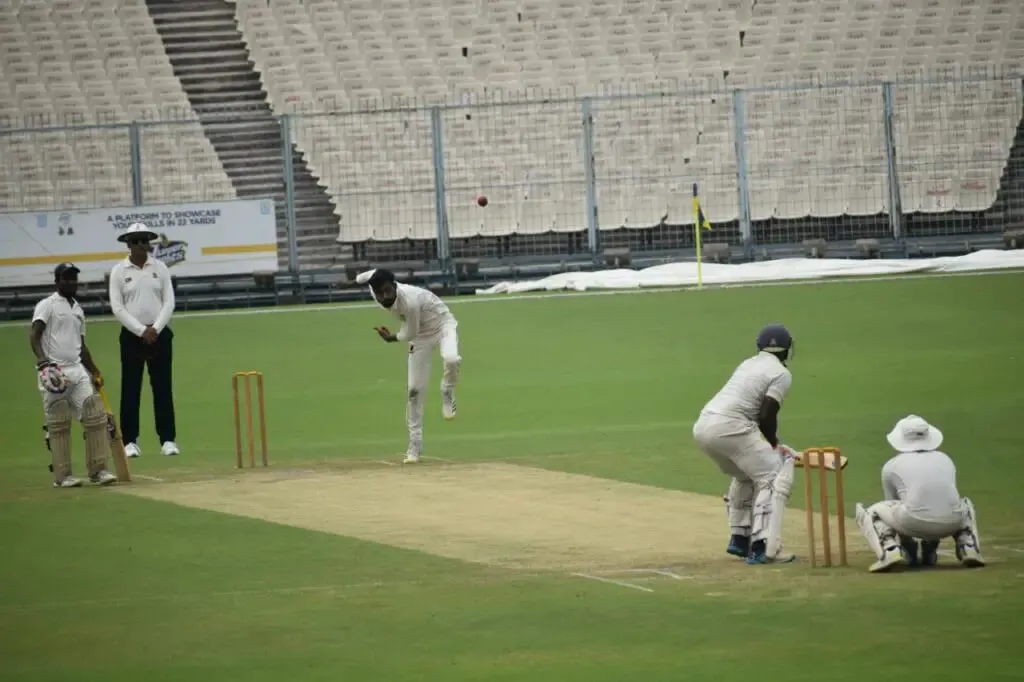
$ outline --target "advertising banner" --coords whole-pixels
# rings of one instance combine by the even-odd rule
[[[132,222],[143,222],[159,236],[153,245],[152,254],[168,266],[173,277],[187,277],[278,271],[276,223],[273,199],[248,200],[42,212],[0,214],[0,287],[53,284],[53,269],[59,263],[70,260],[81,269],[80,282],[101,282],[118,261],[127,257],[127,246],[116,239]]]

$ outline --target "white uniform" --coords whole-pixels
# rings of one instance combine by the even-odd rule
[[[703,408],[693,428],[693,435],[701,451],[715,462],[722,472],[732,477],[728,495],[730,528],[734,536],[750,537],[752,541],[767,540],[769,556],[776,556],[781,548],[781,531],[782,511],[791,489],[793,463],[785,458],[769,444],[760,432],[759,421],[760,406],[767,395],[783,405],[792,384],[792,374],[773,353],[761,352],[741,363],[723,387]]]
[[[890,459],[882,468],[882,484],[886,502],[875,508],[883,520],[901,535],[928,540],[936,540],[951,536],[964,527],[966,520],[966,510],[956,485],[956,468],[952,460],[942,451],[903,452]]]
[[[396,283],[396,301],[390,309],[385,308],[402,321],[402,326],[396,335],[399,340],[409,343],[408,374],[407,424],[409,435],[409,449],[407,453],[410,459],[418,458],[422,445],[422,434],[424,407],[423,396],[428,384],[431,371],[432,354],[435,348],[439,348],[444,367],[441,388],[445,418],[453,418],[455,413],[454,388],[458,381],[458,374],[461,361],[458,344],[457,321],[445,303],[431,291],[417,286]]]
[[[956,555],[965,566],[983,566],[974,507],[970,499],[961,497],[957,487],[956,468],[950,457],[938,449],[944,440],[941,431],[917,415],[909,415],[899,421],[886,438],[899,453],[886,462],[882,469],[882,486],[885,500],[866,507],[858,502],[855,506],[857,524],[878,560],[868,568],[873,572],[885,571],[908,560],[915,562],[917,550],[916,540],[937,544],[942,538],[953,537],[956,545]],[[921,557],[926,566],[938,560],[933,550],[931,556]]]
[[[116,477],[105,470],[108,452],[105,411],[93,383],[93,379],[81,361],[82,339],[85,334],[85,313],[77,302],[55,293],[37,303],[33,315],[33,323],[40,321],[45,325],[40,341],[41,349],[45,357],[59,366],[67,381],[67,388],[60,394],[50,393],[38,380],[46,421],[48,444],[51,451],[54,486],[61,488],[77,487],[81,482],[71,474],[70,428],[72,419],[79,419],[85,430],[86,464],[90,480],[103,486],[116,481]]]
[[[75,417],[80,419],[84,401],[95,393],[92,377],[81,362],[82,339],[85,334],[85,314],[78,301],[70,301],[56,292],[37,303],[33,315],[33,322],[40,321],[45,324],[41,344],[44,355],[60,367],[68,382],[68,389],[62,394],[49,393],[38,381],[38,388],[43,400],[44,410],[49,417],[53,404],[66,399]]]
[[[783,405],[792,384],[792,374],[774,354],[760,352],[739,365],[722,389],[705,405],[693,429],[694,436],[701,448],[726,474],[745,481],[771,480],[781,464],[781,457],[762,436],[759,425],[759,415],[761,404],[767,395]]]
[[[142,336],[147,326],[152,326],[159,334],[169,324],[176,304],[172,281],[168,267],[161,261],[150,256],[141,269],[127,258],[116,264],[111,270],[109,284],[109,295],[113,314],[126,330],[136,336]]]

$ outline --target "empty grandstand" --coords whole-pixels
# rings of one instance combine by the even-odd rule
[[[1024,4],[1016,0],[473,0],[6,0],[0,3],[0,211],[10,214],[258,199],[275,201],[278,261],[281,269],[308,274],[360,260],[404,261],[411,270],[449,271],[453,259],[476,259],[482,265],[530,262],[600,264],[606,253],[684,257],[692,248],[691,186],[698,183],[713,242],[729,244],[731,259],[801,251],[808,240],[824,240],[836,253],[855,253],[854,239],[876,239],[881,252],[960,250],[1001,240],[1003,232],[1024,223]]]

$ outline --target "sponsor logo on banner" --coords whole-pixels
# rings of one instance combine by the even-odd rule
[[[151,255],[155,258],[161,261],[170,268],[179,263],[185,261],[188,243],[184,241],[173,241],[168,238],[166,234],[161,233],[157,242],[152,245],[152,250]]]

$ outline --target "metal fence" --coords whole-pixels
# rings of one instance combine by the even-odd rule
[[[1024,219],[1024,170],[1019,136],[1024,106],[1021,75],[982,73],[890,83],[817,83],[733,89],[707,85],[639,93],[607,92],[583,98],[494,93],[483,99],[429,107],[264,114],[275,134],[253,140],[279,156],[280,181],[256,186],[278,201],[283,262],[292,268],[318,265],[326,247],[339,242],[446,262],[461,256],[559,256],[568,252],[596,255],[611,247],[674,250],[692,246],[691,186],[697,182],[713,239],[747,249],[817,237],[835,240],[996,233]],[[249,111],[211,120],[150,120],[124,124],[56,125],[0,129],[0,211],[27,211],[201,201],[247,196],[247,165],[227,156],[232,123],[249,125],[260,116]]]

